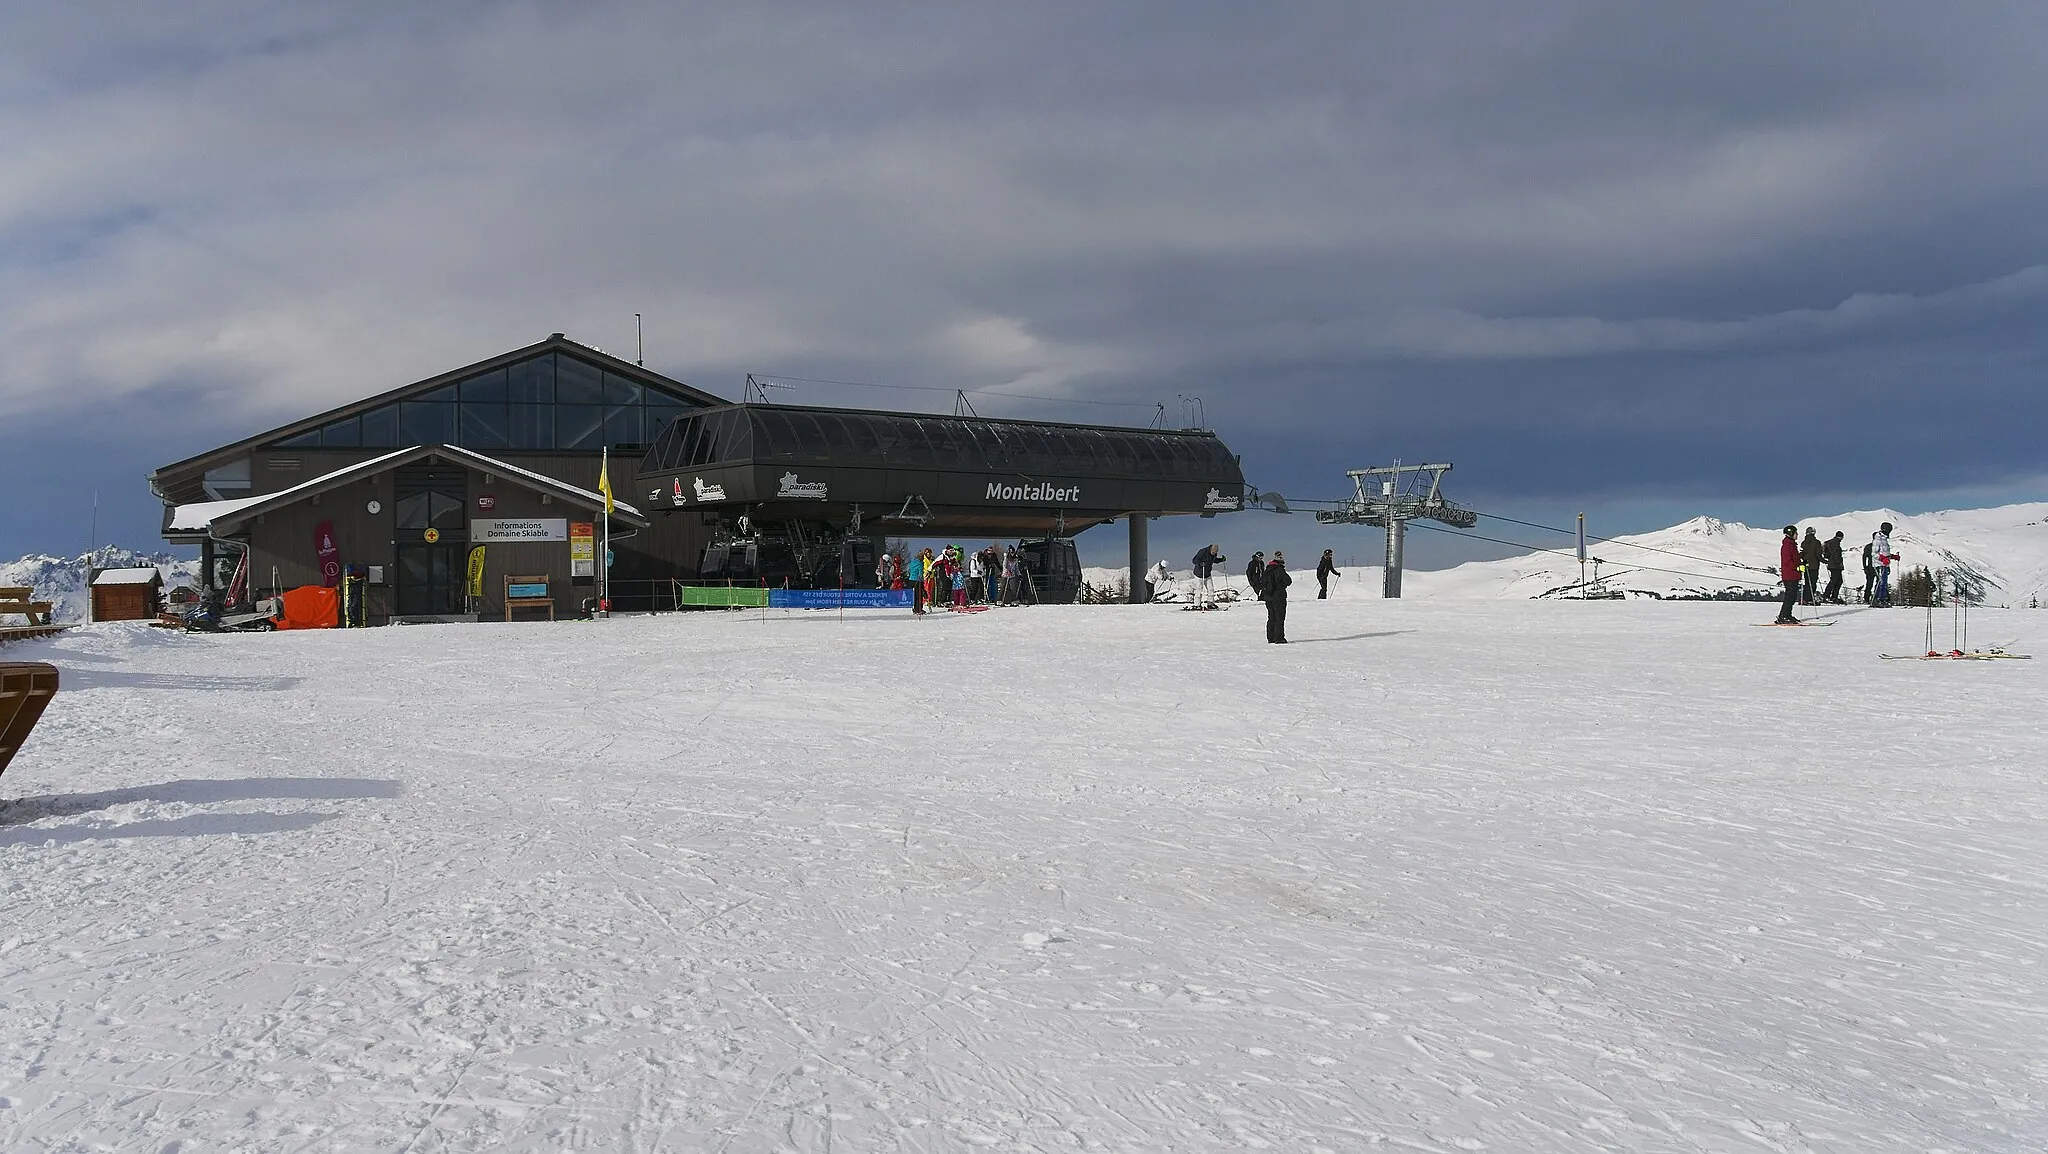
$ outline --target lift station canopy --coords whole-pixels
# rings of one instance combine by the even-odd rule
[[[642,460],[632,498],[645,509],[694,511],[764,521],[863,521],[870,531],[981,531],[1016,534],[1072,532],[1127,515],[1211,515],[1243,508],[1244,480],[1237,458],[1208,430],[1160,430],[768,404],[737,404],[693,412],[671,420]]]

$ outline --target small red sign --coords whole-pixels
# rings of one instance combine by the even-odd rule
[[[477,508],[481,511],[490,511],[495,508],[496,500],[495,496],[491,494],[479,494],[476,499]]]

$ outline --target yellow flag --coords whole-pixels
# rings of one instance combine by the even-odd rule
[[[608,514],[614,511],[613,493],[608,477],[608,448],[601,464],[600,476],[598,480],[598,491],[603,494],[605,501],[604,511]]]
[[[482,590],[485,568],[486,546],[478,545],[471,550],[467,559],[467,596],[474,598],[481,598],[483,594]]]

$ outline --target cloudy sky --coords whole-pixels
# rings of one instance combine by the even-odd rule
[[[18,6],[0,46],[0,556],[83,549],[97,490],[100,539],[153,545],[158,517],[147,470],[294,417],[472,362],[555,331],[631,357],[634,312],[645,314],[649,367],[736,399],[745,373],[989,391],[981,413],[1140,424],[1194,396],[1258,485],[1297,497],[1339,496],[1345,468],[1400,459],[1454,460],[1451,493],[1477,507],[1562,524],[1581,508],[1610,530],[1649,528],[1702,511],[1764,522],[1856,507],[1978,504],[2043,497],[2044,333],[2048,296],[2048,9],[2036,4],[1740,3],[827,4],[823,5],[104,3]],[[820,403],[950,409],[939,394],[809,384],[784,395]],[[1264,534],[1306,548],[1314,527],[1246,516],[1165,533]]]

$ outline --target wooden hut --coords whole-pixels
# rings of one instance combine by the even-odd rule
[[[160,611],[163,585],[160,571],[155,566],[104,569],[93,576],[90,587],[91,619],[96,622],[131,620],[154,620]]]

